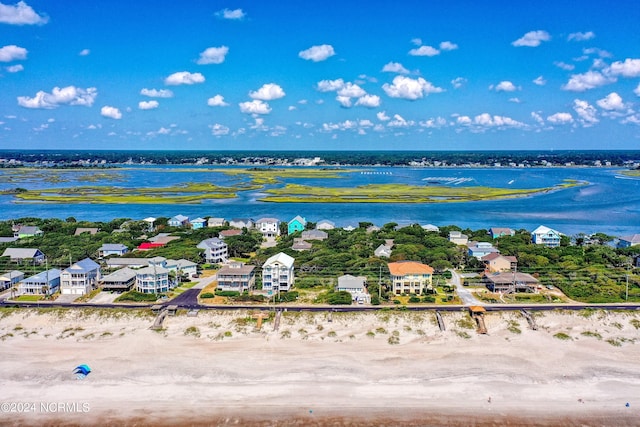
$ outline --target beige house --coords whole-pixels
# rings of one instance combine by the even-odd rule
[[[459,231],[450,231],[449,236],[449,241],[457,245],[466,245],[468,242],[468,236],[464,234],[463,234]]]
[[[514,271],[517,265],[517,258],[514,256],[505,256],[498,253],[491,253],[481,258],[481,261],[485,264],[486,268],[489,272],[501,272]]]
[[[401,261],[388,264],[391,278],[392,291],[394,295],[409,294],[414,294],[419,295],[426,289],[432,289],[432,278],[434,269],[428,265],[413,261]]]

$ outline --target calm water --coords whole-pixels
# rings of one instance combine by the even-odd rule
[[[530,230],[543,224],[566,234],[601,232],[619,236],[640,232],[640,180],[616,177],[617,169],[587,168],[470,169],[466,168],[431,169],[418,168],[366,167],[347,174],[343,179],[298,179],[285,181],[318,186],[353,186],[374,183],[400,183],[426,185],[430,178],[443,182],[445,178],[463,178],[469,180],[458,185],[524,188],[537,188],[553,186],[566,179],[587,180],[590,185],[519,199],[495,201],[430,204],[401,204],[267,203],[257,201],[259,193],[247,192],[232,200],[209,201],[199,205],[177,205],[155,204],[134,205],[74,204],[36,204],[16,203],[11,196],[0,196],[0,219],[4,220],[24,217],[65,218],[72,216],[80,220],[107,221],[116,218],[170,217],[180,213],[192,218],[210,216],[227,218],[272,216],[287,221],[296,215],[300,215],[313,222],[324,219],[332,220],[339,226],[356,225],[360,221],[369,221],[381,226],[387,222],[445,225],[454,224],[475,229],[499,226]],[[69,182],[49,183],[41,179],[30,181],[14,178],[13,182],[7,182],[8,170],[0,171],[0,189],[22,187],[30,189],[37,188],[95,185],[130,187],[159,187],[189,182],[211,182],[222,186],[233,184],[234,178],[202,168],[170,166],[111,170],[114,179],[93,182],[79,179],[77,172],[59,172],[75,179]],[[190,171],[177,173],[181,169]]]

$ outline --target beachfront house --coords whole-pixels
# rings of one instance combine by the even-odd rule
[[[491,243],[487,242],[476,242],[474,241],[467,244],[468,248],[467,255],[470,257],[474,257],[479,259],[491,253],[499,253],[498,249],[495,248]]]
[[[350,293],[352,297],[352,301],[362,304],[370,304],[371,299],[366,287],[367,279],[363,276],[355,276],[347,274],[338,277],[338,282],[335,288],[335,291],[345,291]]]
[[[89,293],[94,289],[98,287],[98,282],[100,278],[100,265],[88,258],[79,261],[62,271],[60,278],[60,292],[64,295],[84,295]]]
[[[204,228],[207,224],[207,220],[199,217],[190,221],[191,227],[194,230]]]
[[[266,260],[262,267],[263,285],[263,290],[270,292],[288,291],[293,287],[294,281],[294,258],[284,253],[280,252]]]
[[[255,266],[251,265],[247,265],[241,262],[231,262],[230,264],[226,265],[219,270],[216,275],[216,278],[218,282],[217,289],[224,291],[236,291],[240,293],[253,290],[255,286]]]
[[[255,228],[266,238],[271,238],[276,237],[280,235],[280,221],[276,218],[272,218],[267,217],[258,219],[255,223]]]
[[[18,295],[51,295],[57,292],[60,286],[60,277],[61,271],[58,269],[49,269],[28,278],[21,280],[18,284]]]
[[[423,291],[432,289],[432,278],[434,269],[428,265],[413,261],[401,261],[388,264],[392,288],[393,295],[412,294],[420,295]]]
[[[106,243],[99,248],[98,253],[100,258],[104,258],[108,256],[122,256],[128,252],[128,248],[126,245],[117,243],[116,244]]]
[[[492,227],[488,230],[488,234],[491,235],[492,239],[494,239],[505,236],[512,236],[516,235],[514,230],[510,228],[500,227]]]
[[[307,223],[306,219],[298,215],[288,222],[287,231],[288,235],[294,234],[295,233],[299,231],[303,231],[305,228]]]
[[[24,279],[24,273],[17,270],[13,270],[0,275],[0,291],[12,288],[13,286],[18,284],[18,282]]]
[[[132,289],[136,281],[136,271],[130,268],[126,267],[118,270],[101,278],[101,286],[104,291],[126,292]]]
[[[495,273],[485,274],[483,278],[483,282],[490,291],[501,293],[528,292],[535,292],[539,284],[538,280],[529,274],[517,272],[497,272]]]
[[[619,248],[625,248],[633,246],[640,245],[640,234],[632,234],[634,235],[624,236],[619,238],[618,247]]]
[[[449,234],[449,241],[457,245],[466,245],[468,242],[468,236],[464,234],[463,234],[459,231],[450,231]]]
[[[254,227],[254,220],[250,218],[234,218],[229,221],[229,226],[234,228],[241,229],[245,228],[250,229]]]
[[[317,240],[322,241],[327,239],[328,237],[328,233],[324,231],[315,229],[313,230],[307,230],[302,232],[301,237],[302,239],[307,240]]]
[[[152,293],[157,294],[167,292],[171,289],[171,283],[169,280],[169,270],[157,264],[147,266],[136,271],[136,282],[135,286],[137,291],[144,293]]]
[[[189,223],[189,217],[180,214],[173,217],[168,221],[168,225],[174,227],[184,227],[188,225]]]
[[[331,221],[327,220],[320,220],[316,225],[316,229],[321,230],[330,230],[335,229],[335,223]]]
[[[517,264],[517,258],[514,256],[506,256],[496,252],[483,256],[480,260],[485,264],[486,271],[487,270],[490,272],[498,272],[515,271]]]
[[[541,225],[533,231],[531,233],[532,242],[535,244],[543,245],[547,247],[560,247],[561,235],[558,231],[554,230],[542,225]]]
[[[45,260],[45,256],[43,252],[36,248],[8,248],[3,252],[2,257],[9,257],[11,262],[18,263],[30,263],[36,265],[42,264]]]
[[[228,258],[228,245],[223,241],[219,238],[215,237],[201,241],[197,246],[198,249],[203,249],[204,251],[203,255],[207,263],[222,263],[227,262]]]

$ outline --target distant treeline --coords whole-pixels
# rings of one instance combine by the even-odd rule
[[[423,163],[434,165],[466,165],[470,164],[493,165],[497,162],[506,167],[510,163],[536,165],[547,163],[555,165],[564,165],[570,163],[578,165],[592,165],[599,160],[604,167],[609,161],[612,166],[627,166],[640,162],[640,150],[550,151],[369,151],[113,151],[87,150],[83,151],[51,150],[0,150],[0,165],[11,166],[6,160],[14,160],[25,163],[49,163],[53,165],[75,164],[77,165],[120,164],[129,162],[139,164],[149,163],[156,164],[194,164],[198,163],[221,164],[247,163],[272,164],[293,163],[298,159],[322,158],[324,165],[375,165],[396,166]]]

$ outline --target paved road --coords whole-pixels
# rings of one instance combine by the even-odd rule
[[[464,306],[477,305],[485,305],[483,301],[478,300],[462,283],[461,275],[457,272],[451,269],[449,270],[452,275],[451,283],[455,285],[457,293]]]

